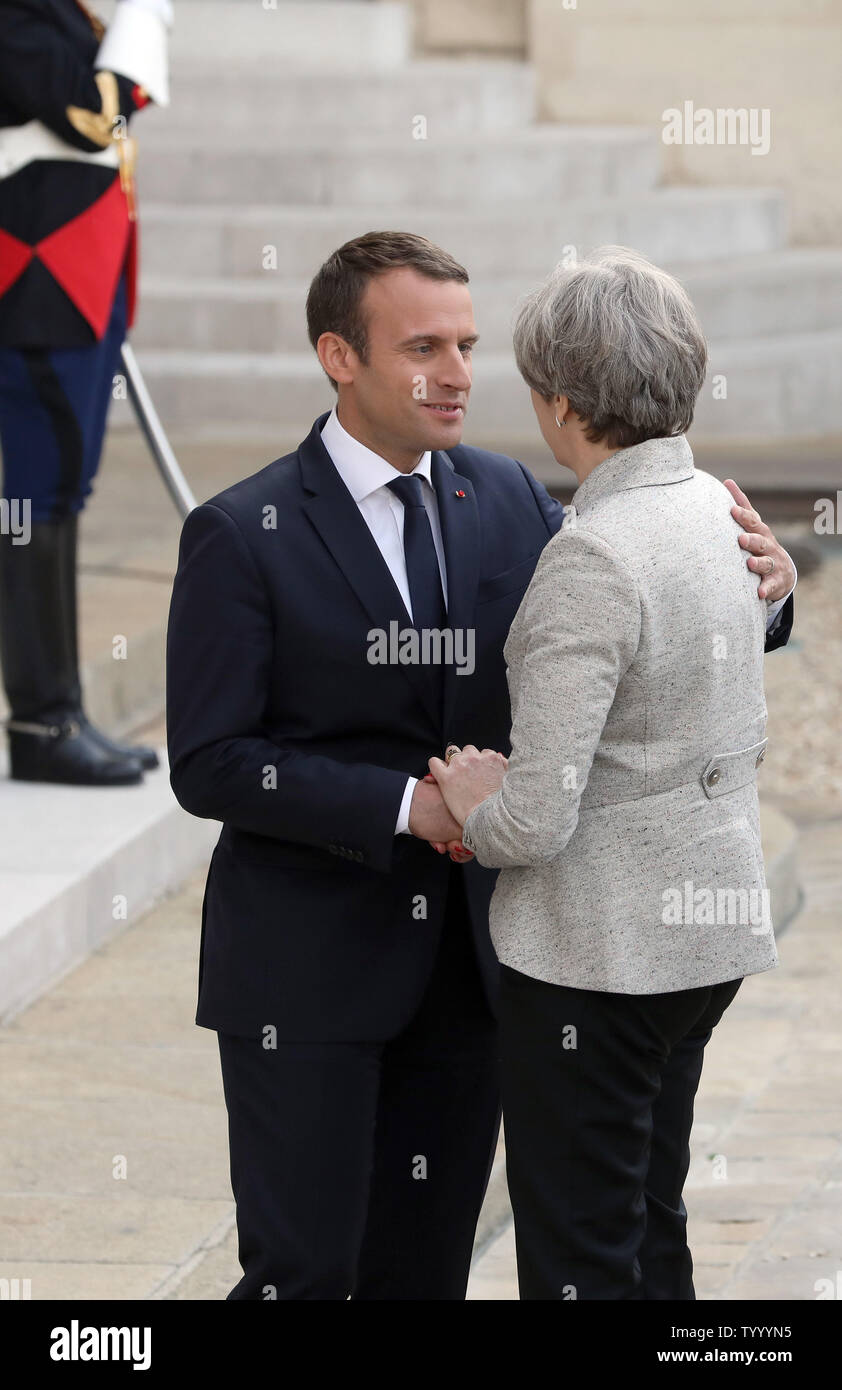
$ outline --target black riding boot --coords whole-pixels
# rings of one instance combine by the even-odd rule
[[[48,522],[32,522],[29,543],[13,544],[13,535],[0,532],[0,652],[5,690],[11,713],[7,723],[11,779],[83,785],[127,785],[142,781],[143,767],[134,755],[110,753],[80,720],[81,694],[69,607],[75,605],[75,580],[70,594],[66,576],[67,553],[74,543],[77,516],[70,514]]]
[[[77,549],[78,525],[78,515],[73,514],[59,541],[61,552],[60,562],[63,575],[63,592],[66,596],[65,613],[66,637],[76,675],[76,685],[78,689]],[[156,768],[159,764],[157,752],[150,746],[141,744],[133,745],[112,739],[90,722],[83,708],[80,691],[74,716],[88,734],[99,743],[104,750],[113,755],[136,757],[144,769]]]

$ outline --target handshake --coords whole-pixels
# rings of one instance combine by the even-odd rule
[[[453,862],[468,862],[474,854],[462,844],[461,836],[465,821],[472,810],[501,787],[509,761],[504,755],[491,749],[480,750],[470,744],[461,750],[454,743],[447,746],[444,761],[435,757],[428,759],[429,773],[415,786],[409,816],[409,828],[412,834],[427,841],[440,854],[447,852]]]

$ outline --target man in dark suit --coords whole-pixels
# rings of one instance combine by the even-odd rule
[[[454,845],[458,832],[434,783],[423,780],[430,755],[466,741],[506,752],[511,721],[502,644],[543,547],[561,523],[562,509],[516,460],[459,445],[471,381],[471,352],[476,336],[465,270],[423,237],[373,232],[339,249],[315,276],[308,300],[309,335],[338,394],[338,409],[319,418],[301,448],[197,507],[184,524],[168,632],[168,738],[173,790],[186,810],[223,821],[204,896],[197,1024],[218,1031],[243,1275],[231,1299],[463,1299],[474,1233],[496,1141],[500,1110],[494,1012],[498,968],[488,935],[487,911],[496,873],[432,851],[428,842]],[[779,583],[787,589],[786,557],[758,522]],[[792,600],[777,618],[776,642],[787,640]]]

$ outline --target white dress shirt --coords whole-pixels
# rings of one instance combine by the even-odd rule
[[[363,516],[399,590],[410,618],[412,613],[403,542],[403,503],[387,485],[391,479],[406,476],[347,432],[339,421],[335,406],[321,431],[321,439],[336,468]],[[436,496],[431,479],[431,455],[427,450],[410,476],[419,475],[425,482],[422,491],[437,554],[445,604],[448,596],[444,551]],[[409,776],[398,814],[395,833],[409,833],[409,810],[417,778]],[[766,627],[769,633],[776,624],[787,597],[767,604]]]
[[[391,480],[405,475],[348,433],[340,424],[335,407],[321,431],[321,439],[336,468],[363,516],[399,590],[408,614],[413,617],[403,543],[404,505],[387,484]],[[436,496],[431,479],[431,455],[427,450],[410,476],[422,477],[422,491],[437,554],[444,598],[447,604],[447,580],[443,545]],[[395,833],[409,833],[409,810],[417,778],[409,776],[398,814]]]
[[[793,569],[795,577],[792,587],[787,595],[780,600],[772,601],[767,600],[766,628],[767,636],[771,635],[772,631],[777,625],[780,614],[786,602],[793,592],[797,581],[797,571],[793,561]]]

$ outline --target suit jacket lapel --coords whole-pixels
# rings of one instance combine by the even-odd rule
[[[411,625],[411,619],[389,569],[354,499],[346,487],[321,440],[320,433],[328,415],[323,415],[316,422],[311,433],[298,449],[303,488],[311,495],[304,502],[305,513],[336,561],[346,579],[370,618],[372,627],[389,632],[389,623],[396,620],[400,630]],[[438,726],[440,717],[434,706],[423,669],[420,665],[401,664],[400,668]]]

